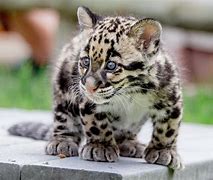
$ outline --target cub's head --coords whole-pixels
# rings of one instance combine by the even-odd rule
[[[85,46],[81,48],[79,63],[79,72],[81,77],[80,88],[87,97],[96,103],[101,104],[108,102],[114,97],[118,96],[123,93],[131,92],[139,88],[140,84],[139,82],[142,76],[146,77],[146,68],[151,64],[151,60],[157,53],[160,45],[161,31],[161,26],[159,22],[151,19],[143,19],[139,20],[132,17],[102,17],[93,13],[87,8],[83,7],[79,7],[77,13],[79,24],[83,32],[89,32],[85,40]]]

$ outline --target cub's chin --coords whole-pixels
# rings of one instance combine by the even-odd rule
[[[93,95],[86,94],[87,98],[89,99],[96,104],[105,104],[111,101],[109,100],[111,99],[106,99],[102,97],[100,97]]]

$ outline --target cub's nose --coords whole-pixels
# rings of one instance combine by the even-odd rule
[[[90,76],[85,79],[85,84],[86,90],[90,93],[94,93],[99,87],[102,83],[100,80],[96,80],[94,77]]]

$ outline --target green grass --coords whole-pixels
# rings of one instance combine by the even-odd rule
[[[3,68],[0,68],[0,107],[12,108],[14,107],[18,108],[31,109],[42,109],[46,110],[51,109],[51,88],[50,77],[47,69],[44,69],[35,75],[33,75],[32,69],[30,64],[25,64],[18,70],[11,70]],[[213,124],[213,92],[210,87],[208,88],[199,86],[201,87],[186,89],[184,92],[184,122],[192,122],[209,124]]]
[[[185,106],[184,113],[184,121],[187,122],[192,122],[209,124],[213,124],[213,89],[211,86],[207,87],[204,87],[200,86],[196,89],[186,89],[184,95],[184,108]]]
[[[0,107],[10,108],[11,107],[21,108],[28,109],[50,109],[51,107],[51,85],[49,75],[46,68],[41,70],[35,75],[30,64],[24,64],[21,68],[17,70],[13,70],[1,67],[0,70]]]

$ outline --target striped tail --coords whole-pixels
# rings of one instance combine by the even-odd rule
[[[38,140],[49,140],[50,136],[52,132],[52,129],[50,125],[42,124],[43,123],[26,122],[21,122],[23,123],[16,124],[9,128],[8,131],[11,135],[26,137],[27,137]]]

